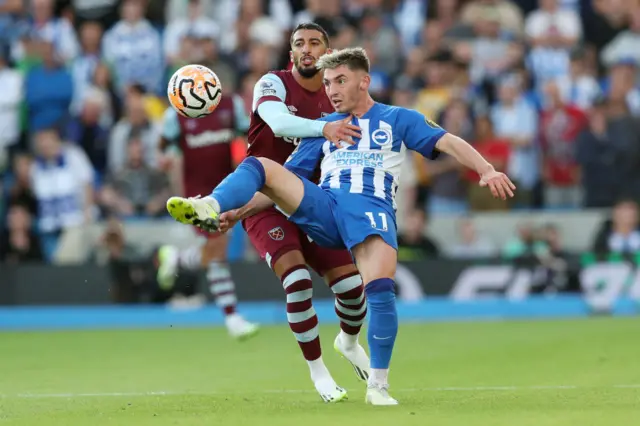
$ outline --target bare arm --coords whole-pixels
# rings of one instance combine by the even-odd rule
[[[450,155],[464,165],[474,170],[481,175],[488,173],[494,170],[493,166],[482,157],[472,146],[462,139],[454,135],[447,133],[436,142],[436,149]]]
[[[494,167],[479,154],[472,146],[462,139],[456,136],[449,134],[445,134],[436,143],[435,148],[450,155],[466,166],[474,170],[481,176],[480,186],[488,186],[493,196],[505,199],[514,196],[513,192],[515,186],[504,173],[495,171]]]

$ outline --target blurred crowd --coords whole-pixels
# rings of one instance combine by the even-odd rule
[[[444,155],[434,162],[409,156],[402,180],[409,196],[407,223],[424,224],[428,216],[514,209],[572,209],[613,206],[623,199],[633,203],[640,198],[640,0],[40,0],[0,0],[0,172],[2,176],[0,211],[3,224],[0,257],[28,260],[48,259],[64,229],[115,216],[127,219],[165,216],[164,202],[175,186],[159,147],[167,79],[184,64],[200,63],[213,69],[220,76],[225,94],[237,93],[244,101],[248,114],[255,81],[268,70],[288,67],[288,33],[298,22],[316,21],[329,31],[334,49],[357,45],[366,47],[372,63],[372,94],[376,100],[417,109],[472,144],[499,169],[507,172],[519,188],[515,200],[496,200],[477,185],[478,176]],[[541,233],[553,235],[553,225]]]

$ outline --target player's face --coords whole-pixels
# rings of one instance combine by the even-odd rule
[[[302,29],[295,32],[293,36],[293,40],[290,53],[291,59],[295,67],[301,76],[305,78],[311,78],[316,75],[319,71],[316,67],[316,63],[320,56],[327,53],[328,49],[323,40],[323,35],[319,31],[306,29]]]
[[[366,95],[368,87],[369,79],[368,74],[362,71],[352,71],[346,66],[342,65],[334,69],[326,69],[324,72],[324,77],[323,81],[326,93],[336,111],[342,113],[350,112],[357,106],[362,96]]]

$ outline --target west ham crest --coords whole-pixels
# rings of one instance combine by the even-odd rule
[[[282,228],[280,227],[276,227],[268,231],[268,236],[269,234],[270,238],[276,241],[280,241],[283,240],[284,236],[284,232]]]

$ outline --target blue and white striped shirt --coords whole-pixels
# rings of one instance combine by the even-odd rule
[[[376,103],[361,119],[355,118],[351,122],[361,128],[361,139],[355,139],[355,145],[343,144],[341,148],[322,138],[304,138],[284,166],[301,177],[311,178],[319,163],[321,170],[320,187],[326,190],[359,194],[383,199],[396,210],[395,196],[405,157],[405,148],[416,151],[428,158],[436,158],[435,144],[446,132],[418,111]],[[345,119],[346,114],[334,113],[318,120],[335,121]]]

